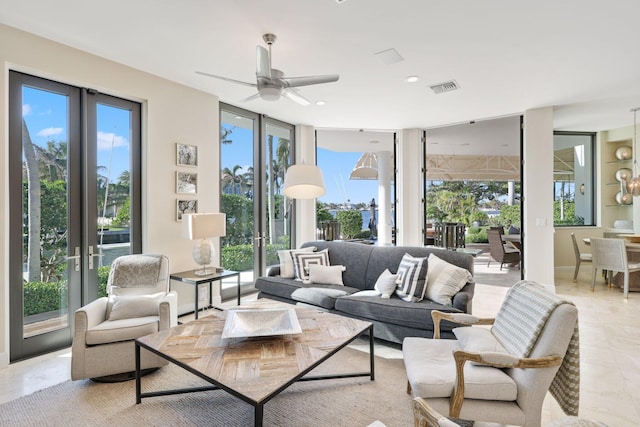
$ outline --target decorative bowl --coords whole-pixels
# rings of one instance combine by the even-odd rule
[[[620,234],[619,236],[624,238],[626,240],[633,243],[640,243],[640,235],[630,234]]]
[[[615,151],[615,155],[617,159],[622,160],[626,160],[631,159],[632,155],[633,152],[632,147],[627,146],[624,146],[620,147]]]
[[[248,337],[267,336],[291,334],[298,334],[302,332],[295,310],[291,308],[275,308],[271,309],[241,309],[229,310],[227,316],[222,334],[222,338],[231,338]]]

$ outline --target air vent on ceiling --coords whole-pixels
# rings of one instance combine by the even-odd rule
[[[391,48],[373,54],[380,60],[385,64],[388,65],[404,61],[404,59],[395,48]]]
[[[449,81],[429,86],[434,92],[436,94],[453,91],[459,89],[459,87],[455,80],[450,80],[452,81]]]

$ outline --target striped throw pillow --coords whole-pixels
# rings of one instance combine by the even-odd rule
[[[328,266],[330,265],[328,253],[328,249],[326,249],[321,251],[309,253],[293,253],[293,261],[295,273],[295,280],[304,281],[309,279],[308,266],[314,264]]]
[[[435,302],[448,306],[452,306],[452,297],[465,286],[468,281],[472,280],[472,275],[468,270],[451,264],[439,258],[435,254],[430,254],[428,260],[429,268],[427,278],[426,297]]]
[[[396,282],[397,286],[396,290],[396,294],[402,299],[409,302],[416,302],[421,301],[424,297],[426,273],[426,258],[417,258],[405,253],[398,267]]]

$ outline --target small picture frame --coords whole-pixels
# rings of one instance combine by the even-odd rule
[[[197,173],[195,173],[176,171],[176,193],[181,194],[197,194]]]
[[[185,214],[197,213],[198,201],[196,200],[184,200],[178,199],[176,209],[176,220],[180,222],[182,221],[182,216]]]
[[[197,150],[197,146],[192,145],[188,145],[176,143],[177,156],[176,161],[178,166],[185,166],[196,167],[198,164]]]

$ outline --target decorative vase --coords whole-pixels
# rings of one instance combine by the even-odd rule
[[[615,152],[615,157],[619,160],[626,160],[631,159],[632,155],[633,155],[632,148],[633,147],[625,146],[620,146]]]
[[[615,178],[618,182],[622,182],[623,181],[628,182],[629,180],[632,176],[632,170],[628,168],[622,168],[618,170],[617,170],[615,174]]]
[[[633,196],[629,193],[625,193],[624,195],[621,191],[616,194],[615,198],[616,202],[620,205],[630,205],[633,200]]]

